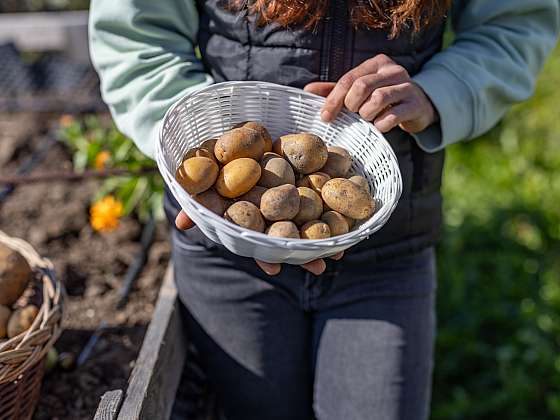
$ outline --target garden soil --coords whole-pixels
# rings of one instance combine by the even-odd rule
[[[140,248],[141,223],[132,218],[124,218],[116,231],[102,234],[93,231],[89,224],[89,207],[92,198],[99,185],[99,180],[73,182],[56,181],[20,186],[0,204],[0,229],[11,235],[28,240],[42,255],[53,261],[57,275],[67,289],[66,311],[63,321],[64,332],[56,344],[57,353],[68,353],[76,358],[101,321],[108,325],[87,361],[82,366],[64,370],[60,365],[48,372],[44,380],[41,398],[34,417],[35,420],[76,420],[92,418],[102,394],[108,390],[125,389],[152,313],[170,253],[165,223],[158,224],[154,242],[150,250],[147,263],[136,282],[126,306],[121,310],[114,309],[124,274]],[[44,143],[48,132],[56,118],[38,117],[32,114],[0,114],[0,174],[13,175],[20,164]],[[70,154],[62,144],[55,143],[49,150],[44,160],[34,169],[33,173],[72,168]]]

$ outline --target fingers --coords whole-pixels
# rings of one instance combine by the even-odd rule
[[[177,216],[175,220],[175,224],[178,229],[181,230],[186,230],[192,228],[194,225],[194,223],[187,215],[182,209]]]
[[[308,271],[317,276],[321,274],[325,271],[326,267],[326,264],[323,259],[318,259],[302,265],[301,267]]]
[[[269,263],[258,260],[255,260],[256,263],[267,275],[274,276],[280,273],[281,269],[281,264]]]
[[[331,259],[337,261],[343,258],[344,254],[344,251],[343,251],[329,257]]]
[[[374,120],[379,114],[390,106],[397,104],[412,95],[413,86],[410,82],[397,85],[382,87],[374,90],[369,99],[360,107],[359,112],[361,117],[368,121]]]
[[[407,121],[413,121],[420,118],[420,115],[417,108],[411,103],[405,102],[390,108],[385,111],[375,119],[374,124],[382,133],[388,132],[399,125]]]
[[[308,84],[304,87],[304,91],[316,94],[320,96],[327,97],[335,86],[337,84],[333,82],[314,82]]]

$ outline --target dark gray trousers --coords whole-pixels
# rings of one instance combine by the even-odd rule
[[[369,251],[350,252],[339,262],[328,262],[326,273],[317,277],[295,266],[284,265],[280,275],[271,278],[262,272],[251,259],[237,256],[205,239],[196,229],[186,233],[172,229],[173,257],[176,281],[180,297],[187,310],[186,322],[189,336],[199,351],[202,364],[229,420],[398,420],[424,420],[428,419],[435,327],[434,305],[436,280],[434,248],[429,248],[412,255],[376,262]],[[177,205],[167,197],[166,210],[171,219],[177,211]]]

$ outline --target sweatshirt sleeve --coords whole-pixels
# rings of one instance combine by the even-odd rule
[[[413,79],[426,93],[440,114],[440,121],[414,136],[422,149],[429,152],[441,150],[447,145],[479,136],[492,128],[514,103],[525,100],[533,93],[537,76],[550,52],[555,46],[559,29],[559,0],[455,0],[453,4],[451,20],[455,34],[454,42],[447,48],[430,59]]]
[[[199,88],[214,82],[205,72],[202,64],[195,55],[194,46],[198,29],[198,15],[194,0],[92,0],[90,8],[89,36],[92,61],[100,77],[102,95],[110,110],[119,129],[133,140],[144,153],[153,158],[159,124],[168,108],[178,99],[190,90]]]

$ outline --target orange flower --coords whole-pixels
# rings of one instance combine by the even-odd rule
[[[97,231],[103,232],[106,231],[111,231],[117,228],[119,224],[119,219],[123,214],[123,204],[113,196],[106,196],[93,205],[90,210],[90,225]]]
[[[111,154],[107,151],[101,151],[96,155],[94,165],[97,170],[103,170],[106,166],[111,156]]]
[[[64,114],[59,118],[59,122],[60,126],[64,128],[68,128],[74,121],[75,120],[73,116],[69,114]]]

